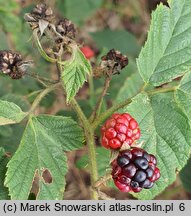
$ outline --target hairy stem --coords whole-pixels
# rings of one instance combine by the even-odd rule
[[[44,85],[46,84],[44,82],[51,84],[55,84],[59,82],[60,81],[55,80],[51,80],[47,78],[39,76],[40,75],[29,73],[31,74],[27,73],[27,75],[33,78],[37,81]]]
[[[98,195],[97,191],[93,189],[93,184],[97,181],[98,177],[97,171],[96,152],[95,142],[94,135],[94,131],[91,126],[88,120],[84,114],[81,108],[75,99],[73,97],[70,104],[71,106],[77,114],[82,124],[84,131],[86,142],[88,146],[88,153],[89,159],[90,171],[92,190],[92,199],[96,200],[98,199]],[[34,36],[37,42],[37,46],[42,56],[48,61],[54,63],[56,63],[58,76],[59,82],[58,80],[59,84],[62,82],[62,83],[64,94],[66,92],[64,83],[61,81],[60,83],[60,80],[62,72],[64,69],[62,65],[61,64],[62,60],[61,57],[63,53],[63,50],[53,59],[49,57],[43,49],[40,42],[38,37],[37,32],[34,32]],[[46,89],[39,94],[35,100],[31,108],[30,113],[34,111],[34,110],[39,104],[43,97],[50,92],[55,88],[54,84],[53,86]],[[68,40],[66,44],[70,43],[69,42]],[[54,28],[51,29],[54,30]]]
[[[86,118],[79,105],[74,98],[71,101],[71,105],[77,114],[82,124],[84,129],[85,137],[88,147],[89,164],[90,169],[91,183],[92,187],[94,185],[98,178],[97,168],[96,155],[96,150],[94,136],[94,131],[89,123],[88,119]],[[92,190],[92,199],[97,200],[98,198],[97,192],[94,190]]]
[[[82,124],[82,126],[84,130],[85,137],[88,148],[89,163],[90,171],[91,183],[92,187],[94,185],[98,178],[97,167],[96,155],[96,151],[94,135],[94,131],[85,115],[84,114],[81,108],[75,99],[76,98],[73,98],[70,103],[71,106],[78,116],[79,119]],[[98,198],[98,196],[97,191],[93,190],[92,189],[92,199],[97,200]],[[62,68],[61,66],[58,62],[57,64],[57,68],[60,72],[61,74]],[[65,88],[64,84],[62,84],[64,92],[65,95]],[[93,189],[93,187],[91,188]]]
[[[103,113],[96,119],[95,120],[92,125],[92,127],[94,130],[104,121],[115,112],[120,109],[126,106],[132,102],[132,101],[133,96],[132,98],[130,98],[120,103],[113,106],[105,112]],[[165,93],[174,91],[178,88],[176,87],[170,87],[166,88],[156,88],[147,92],[144,93],[147,93],[148,95],[152,95],[160,93]]]
[[[165,93],[169,92],[176,91],[177,87],[178,86],[172,86],[174,87],[162,88],[156,88],[152,90],[148,91],[147,92],[148,95],[152,95],[160,93]]]
[[[90,102],[91,106],[94,106],[94,93],[95,95],[94,91],[94,87],[93,76],[91,73],[88,78],[89,87],[89,91],[90,93],[89,94],[90,98]]]
[[[59,83],[52,85],[45,89],[37,96],[32,105],[30,111],[29,109],[29,114],[32,114],[34,111],[38,106],[42,100],[45,96],[56,88],[61,84]]]
[[[28,98],[33,97],[33,96],[38,94],[42,92],[44,90],[42,89],[38,90],[37,90],[33,92],[32,92],[25,96],[25,98]]]
[[[116,111],[131,103],[132,102],[132,98],[131,98],[129,99],[128,99],[121,103],[117,104],[113,106],[105,112],[103,113],[96,119],[95,120],[92,125],[92,128],[95,130],[99,125],[100,124],[104,121]]]
[[[108,76],[105,80],[104,87],[102,92],[97,103],[93,112],[90,118],[90,122],[92,122],[99,116],[100,112],[104,97],[106,94],[109,87],[112,76]]]

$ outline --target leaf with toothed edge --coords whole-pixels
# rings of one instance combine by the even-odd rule
[[[145,93],[141,93],[134,98],[132,103],[121,110],[121,112],[127,112],[131,114],[138,122],[140,126],[141,132],[141,137],[139,141],[140,143],[143,142],[143,147],[148,153],[153,154],[157,157],[158,161],[158,166],[161,172],[161,177],[155,184],[153,188],[148,190],[144,189],[139,193],[133,195],[139,199],[152,199],[159,194],[168,186],[174,182],[176,178],[176,171],[180,170],[184,167],[188,160],[191,152],[191,130],[188,118],[182,111],[179,106],[174,99],[173,94],[161,94],[149,96]]]
[[[11,199],[20,200],[24,200],[28,198],[34,177],[39,177],[39,189],[37,199],[42,200],[51,200],[62,199],[65,187],[65,182],[64,178],[67,172],[67,159],[65,153],[62,151],[68,151],[77,149],[82,147],[83,138],[82,131],[72,119],[64,117],[60,117],[44,115],[30,118],[24,133],[19,147],[7,166],[8,168],[6,175],[5,184],[8,188]],[[51,182],[47,183],[44,174],[46,173],[51,178]]]
[[[150,29],[148,34],[148,38],[137,60],[138,69],[144,81],[152,85],[157,86],[173,80],[173,79],[186,73],[191,66],[191,21],[190,23],[191,17],[191,0],[168,0],[169,6],[168,8],[161,3],[157,8],[152,14],[152,19]]]
[[[190,126],[191,124],[191,105],[190,107],[191,101],[191,72],[189,72],[183,77],[178,88],[177,89],[175,93],[175,98],[180,107],[187,116],[190,122]],[[191,192],[191,159],[189,159],[189,160],[185,167],[181,170],[180,174],[180,178],[184,188],[187,192]]]
[[[190,107],[191,101],[191,72],[189,72],[183,77],[178,88],[177,89],[175,93],[175,98],[177,102],[183,111],[187,116],[191,124],[191,105]]]
[[[85,57],[78,47],[74,47],[73,52],[72,58],[64,63],[63,67],[62,76],[63,84],[66,91],[67,97],[67,102],[71,102],[70,101],[77,93],[80,87],[81,88],[82,87],[87,78],[86,77],[91,71],[91,66],[89,62]]]

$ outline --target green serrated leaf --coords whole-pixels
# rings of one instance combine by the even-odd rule
[[[90,73],[91,69],[91,66],[89,62],[85,57],[81,51],[80,52],[79,48],[75,47],[73,51],[73,55],[72,58],[64,63],[64,69],[63,67],[62,78],[63,82],[67,95],[67,102],[68,102],[75,96],[79,89],[83,85],[86,80],[86,75]]]
[[[141,138],[138,142],[143,142],[143,148],[152,154],[156,155],[158,162],[158,166],[161,171],[161,178],[158,180],[153,188],[149,190],[144,189],[143,191],[137,194],[133,195],[139,199],[153,199],[157,195],[161,193],[166,187],[175,181],[176,177],[176,171],[182,169],[185,165],[190,155],[191,149],[191,131],[189,121],[176,102],[174,101],[173,94],[160,94],[149,97],[143,93],[135,97],[132,103],[121,111],[124,112],[129,112],[138,122],[140,126],[141,132]]]
[[[81,130],[74,121],[69,118],[42,115],[37,117],[32,117],[29,121],[24,133],[19,147],[11,160],[8,164],[8,170],[6,176],[5,184],[9,189],[9,193],[12,199],[20,200],[23,199],[27,199],[29,195],[33,180],[35,176],[39,178],[39,189],[37,199],[51,200],[62,199],[65,186],[65,182],[64,178],[67,172],[67,160],[63,150],[67,151],[76,149],[82,146],[82,135]],[[53,180],[49,183],[44,179],[43,174],[46,170]]]
[[[4,148],[6,152],[8,152],[12,154],[14,154],[18,147],[24,130],[24,124],[14,124],[12,125],[6,125],[6,127],[9,126],[11,130],[11,132],[10,136],[0,136],[0,145]]]
[[[187,192],[191,192],[191,158],[186,165],[181,171],[180,174],[180,178],[182,182],[183,186]]]
[[[79,149],[83,147],[84,136],[83,133],[82,129],[80,128],[76,122],[69,117],[53,116],[46,115],[42,115],[37,117],[38,121],[41,126],[42,129],[47,130],[48,133],[52,138],[53,139],[61,145],[63,149],[63,151],[71,151]]]
[[[15,104],[11,102],[0,100],[0,125],[4,125],[11,124],[19,123],[21,121],[26,117],[27,113],[24,113],[21,109],[20,107],[19,107]]]
[[[191,101],[191,72],[189,72],[183,77],[178,88],[175,93],[175,98],[180,107],[187,116],[191,123],[191,105],[190,107]]]
[[[191,66],[191,36],[190,38],[191,30],[191,22],[190,24],[191,16],[191,0],[170,0],[169,3],[170,9],[162,4],[157,7],[156,11],[152,13],[152,20],[150,29],[147,41],[138,58],[137,61],[139,72],[145,82],[157,86],[170,81],[179,76],[184,74]]]

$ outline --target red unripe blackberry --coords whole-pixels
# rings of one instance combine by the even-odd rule
[[[153,155],[148,154],[145,150],[138,148],[132,148],[128,150],[121,151],[116,159],[113,160],[111,164],[112,168],[112,177],[114,181],[114,182],[118,189],[124,192],[140,192],[143,188],[145,189],[149,189],[153,187],[155,182],[160,178],[160,170],[156,167],[157,163],[156,157]]]
[[[102,136],[101,137],[101,141],[102,145],[106,148],[116,149],[120,149],[124,143],[130,146],[132,145],[134,141],[138,140],[140,137],[140,130],[138,124],[134,118],[130,115],[128,113],[118,114],[120,113],[115,113],[107,120],[103,126],[102,125],[101,132]]]
[[[84,55],[87,59],[90,59],[95,56],[95,54],[93,50],[88,46],[83,46],[85,47],[81,47],[80,49]]]

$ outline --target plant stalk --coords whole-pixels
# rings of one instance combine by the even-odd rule
[[[32,114],[34,111],[38,106],[44,97],[60,85],[60,83],[59,83],[52,85],[45,89],[37,96],[32,105],[30,111],[29,109],[29,114]]]
[[[89,159],[90,171],[92,190],[92,199],[97,200],[98,198],[98,194],[96,190],[94,190],[93,186],[97,180],[98,178],[97,168],[96,155],[96,149],[94,135],[94,131],[85,115],[84,114],[81,108],[75,99],[73,97],[70,104],[71,106],[77,114],[82,124],[84,131],[86,142],[88,146],[88,153]],[[62,72],[64,68],[62,68],[61,63],[62,61],[61,56],[63,53],[61,52],[57,58],[53,59],[48,56],[43,49],[41,45],[38,37],[36,32],[34,35],[38,44],[37,45],[38,48],[42,56],[47,60],[51,62],[56,63],[58,75],[58,79],[60,80]],[[36,108],[39,104],[43,97],[53,90],[58,84],[55,84],[41,92],[37,97],[34,102],[29,113],[32,113]],[[62,83],[64,94],[66,93],[64,83]],[[60,84],[62,81],[58,83]]]
[[[132,102],[133,97],[130,98],[120,103],[113,106],[105,112],[103,113],[97,118],[95,120],[92,124],[92,127],[94,130],[104,121],[115,112],[120,109],[126,106]],[[147,92],[144,93],[147,93],[149,95],[155,95],[153,94],[163,93],[172,92],[176,90],[177,88],[177,86],[173,86],[175,87],[162,88],[158,88],[151,90]]]
[[[89,86],[90,95],[89,93],[90,99],[90,103],[93,108],[94,105],[94,93],[95,95],[94,90],[94,86],[93,77],[92,73],[91,73],[88,78]]]
[[[91,185],[93,186],[97,180],[98,178],[97,168],[96,155],[96,150],[94,136],[94,131],[91,126],[88,120],[85,116],[80,107],[75,99],[72,99],[71,101],[71,105],[77,114],[82,124],[84,129],[85,137],[88,148],[89,163],[90,167]],[[96,200],[98,199],[98,195],[96,191],[94,190],[92,190],[92,199]]]
[[[90,117],[90,122],[92,122],[99,116],[100,112],[104,97],[105,96],[110,85],[110,82],[112,78],[112,76],[108,76],[105,80],[104,86],[101,94],[98,101],[92,114]]]
[[[93,185],[94,185],[98,178],[97,167],[96,155],[96,151],[94,135],[94,131],[85,115],[84,114],[81,108],[75,99],[76,98],[73,98],[70,103],[70,104],[73,109],[77,114],[79,119],[82,124],[84,131],[86,141],[88,148],[89,163],[90,169],[90,173],[92,189],[93,189]],[[98,200],[98,196],[97,191],[93,190],[92,191],[92,199],[94,200]],[[60,72],[61,75],[62,68],[61,65],[57,62],[57,68]],[[63,85],[64,95],[65,93],[65,88],[63,83],[62,87]]]
[[[152,90],[145,92],[149,95],[152,95],[160,93],[164,93],[176,91],[178,87],[176,86],[172,86],[174,87],[162,88],[156,88]]]
[[[29,73],[31,74],[27,73],[27,75],[33,78],[37,81],[44,85],[45,85],[44,82],[51,84],[55,84],[59,82],[60,81],[54,80],[50,80],[50,79],[39,76],[40,75]]]
[[[117,104],[113,106],[105,112],[103,113],[96,119],[95,120],[92,125],[92,128],[95,130],[99,125],[100,124],[104,121],[116,111],[131,103],[132,102],[132,98],[131,98],[129,99],[128,99],[121,103]]]

